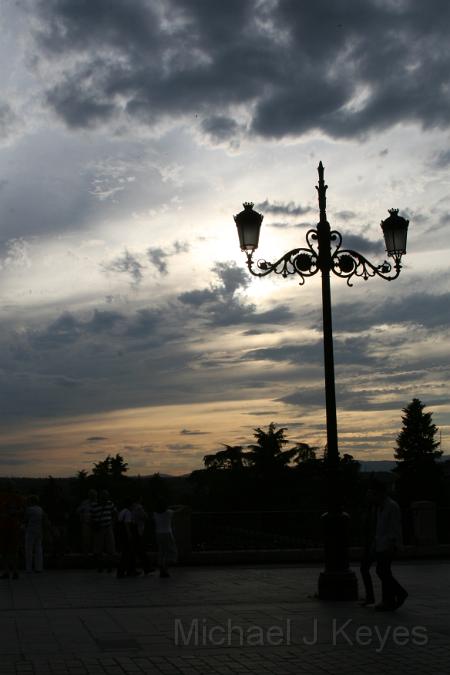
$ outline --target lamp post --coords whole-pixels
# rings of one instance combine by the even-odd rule
[[[319,182],[317,186],[320,218],[316,228],[306,232],[307,247],[293,249],[274,262],[263,260],[253,261],[253,254],[258,246],[263,215],[256,212],[250,202],[244,203],[244,210],[234,217],[238,232],[241,249],[246,253],[248,269],[253,276],[263,277],[273,273],[286,277],[292,274],[298,276],[300,285],[304,284],[306,278],[321,272],[325,387],[326,411],[328,487],[329,511],[323,516],[325,533],[325,571],[319,576],[319,597],[326,599],[351,599],[357,596],[356,576],[349,570],[347,547],[348,516],[340,509],[339,480],[339,458],[336,407],[330,280],[330,273],[345,279],[350,287],[354,278],[359,277],[366,279],[377,276],[389,281],[397,278],[400,274],[402,255],[406,253],[407,232],[409,221],[398,215],[398,209],[390,209],[388,218],[381,222],[387,254],[393,261],[374,264],[354,250],[341,248],[342,237],[339,232],[330,228],[326,213],[326,196],[327,186],[324,181],[324,168],[321,161],[318,167]]]

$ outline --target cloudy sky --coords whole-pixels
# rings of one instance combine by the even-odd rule
[[[450,77],[450,4],[444,0],[173,0],[4,0],[0,12],[0,309],[1,313],[0,378],[0,473],[12,475],[71,475],[110,453],[123,452],[133,473],[182,473],[201,466],[203,456],[227,444],[250,443],[253,428],[273,422],[287,427],[290,439],[323,446],[325,439],[320,280],[314,277],[300,287],[296,278],[251,278],[238,245],[233,216],[250,199],[264,215],[259,255],[271,260],[304,243],[306,231],[317,223],[316,183],[319,160],[325,164],[329,221],[343,234],[344,244],[381,263],[385,256],[379,224],[393,206],[410,220],[408,252],[398,281],[357,280],[351,289],[339,278],[332,279],[340,450],[363,459],[391,458],[403,407],[415,396],[426,402],[442,432],[443,449],[447,451],[450,419],[449,271]]]

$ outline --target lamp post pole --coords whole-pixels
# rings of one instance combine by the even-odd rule
[[[322,517],[324,536],[325,568],[319,577],[318,594],[320,599],[357,599],[357,578],[349,568],[348,545],[349,516],[342,510],[342,498],[340,487],[340,461],[338,445],[331,301],[330,273],[345,279],[350,287],[354,278],[359,277],[366,279],[377,276],[389,281],[398,278],[401,268],[401,257],[406,251],[408,221],[398,215],[398,209],[389,209],[390,217],[381,222],[388,256],[393,258],[393,264],[386,261],[376,266],[355,250],[341,248],[342,236],[338,231],[331,230],[326,213],[326,196],[327,186],[324,181],[324,168],[321,161],[318,167],[319,182],[317,187],[320,215],[317,227],[306,232],[307,247],[293,249],[274,262],[263,260],[253,261],[253,253],[257,249],[263,216],[253,210],[253,204],[249,202],[244,203],[244,210],[235,217],[241,249],[246,252],[248,269],[252,275],[260,277],[273,273],[286,277],[292,274],[298,275],[300,285],[304,284],[306,278],[321,272],[325,388],[327,444],[325,467],[328,481],[328,510]]]
[[[327,447],[327,460],[330,467],[337,466],[339,460],[335,384],[332,321],[330,277],[332,263],[331,256],[331,231],[326,214],[326,193],[327,187],[324,182],[324,169],[321,161],[318,168],[319,176],[319,184],[317,188],[319,201],[320,219],[317,227],[318,243],[318,262],[321,272],[322,294],[323,337],[324,359],[326,413]]]

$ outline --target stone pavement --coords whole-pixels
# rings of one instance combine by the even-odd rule
[[[324,603],[314,598],[320,566],[296,566],[182,567],[174,569],[169,580],[155,576],[117,580],[114,575],[92,571],[51,571],[38,575],[22,575],[20,580],[0,581],[0,674],[116,675],[146,673],[195,675],[284,674],[389,674],[441,675],[450,673],[450,561],[397,563],[397,576],[411,593],[406,604],[395,613],[382,613],[348,602]]]

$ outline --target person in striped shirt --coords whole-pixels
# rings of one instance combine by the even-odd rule
[[[99,500],[91,504],[91,521],[94,534],[94,551],[96,558],[98,572],[102,572],[106,564],[107,572],[112,572],[112,560],[116,552],[114,533],[114,523],[116,515],[116,509],[107,490],[102,490],[100,494]]]

